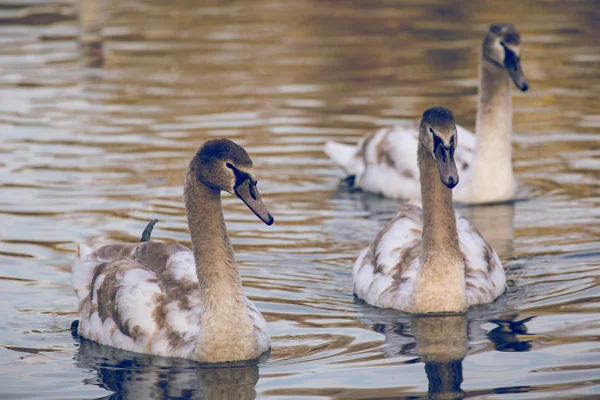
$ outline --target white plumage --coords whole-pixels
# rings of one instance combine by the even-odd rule
[[[203,310],[201,306],[198,279],[192,251],[181,245],[169,245],[157,242],[104,245],[95,251],[80,243],[73,266],[73,286],[79,300],[79,335],[96,342],[126,350],[163,356],[195,359],[194,350],[202,329],[201,323]],[[270,343],[266,322],[251,301],[245,298],[248,314],[252,322],[261,354],[269,349]]]
[[[476,135],[460,126],[457,127],[461,143],[456,152],[456,164],[461,182],[454,192],[454,202],[477,204],[509,201],[515,199],[517,187],[512,164],[512,101],[510,85],[511,78],[518,90],[527,91],[528,84],[520,65],[520,35],[512,24],[491,25],[484,38],[479,66],[479,90],[476,125]],[[355,187],[393,198],[411,199],[420,197],[416,152],[418,133],[418,124],[408,122],[400,125],[382,129],[365,135],[355,147],[334,142],[326,142],[324,150],[331,159],[347,173],[348,179]]]
[[[272,225],[274,219],[260,197],[251,159],[244,149],[228,139],[214,139],[206,142],[191,159],[184,183],[184,198],[193,251],[182,245],[148,241],[155,221],[149,223],[142,236],[142,243],[111,244],[93,250],[80,243],[73,265],[73,287],[79,299],[79,318],[78,334],[93,341],[125,350],[161,356],[176,357],[212,363],[256,359],[270,348],[270,339],[265,321],[260,313],[244,294],[241,278],[223,216],[220,193],[222,189],[238,196],[266,225]]]
[[[382,195],[386,197],[402,199],[417,199],[421,197],[418,166],[416,156],[419,132],[418,127],[418,120],[400,125],[382,128],[366,135],[355,146],[343,144],[331,141],[326,142],[324,150],[331,160],[344,170],[345,174],[353,177],[353,186],[360,189]],[[468,181],[475,149],[475,135],[457,124],[460,142],[455,155],[456,164],[461,182],[453,191],[453,201],[465,203],[469,202],[469,194],[467,185],[463,183]]]
[[[460,149],[463,145],[463,132],[457,127],[452,112],[442,107],[432,107],[424,112],[419,126],[415,146],[409,150],[417,153],[419,185],[415,190],[419,190],[423,201],[422,205],[410,203],[402,204],[396,217],[381,230],[371,245],[362,251],[356,261],[353,269],[354,293],[360,298],[377,307],[392,308],[412,313],[465,312],[470,306],[491,302],[505,291],[505,274],[497,254],[474,227],[453,209],[453,189],[463,177],[459,179]],[[379,131],[371,140],[375,149],[385,147],[381,144],[389,134],[385,131]],[[365,159],[371,159],[375,156],[367,143],[365,147]],[[386,181],[381,180],[382,188]]]
[[[357,296],[372,305],[383,308],[392,308],[406,311],[410,306],[411,298],[414,294],[421,264],[421,252],[423,227],[421,206],[417,204],[406,203],[401,205],[398,214],[382,230],[373,243],[362,251],[354,264],[353,271],[354,291]],[[455,213],[460,248],[465,262],[465,284],[467,307],[491,302],[506,290],[506,280],[504,270],[497,254],[474,227],[456,211]]]

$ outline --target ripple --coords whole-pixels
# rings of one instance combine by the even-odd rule
[[[191,2],[89,2],[19,0],[0,5],[0,188],[0,214],[5,228],[0,239],[0,302],[2,306],[0,397],[85,398],[107,396],[107,391],[197,397],[221,392],[223,398],[363,398],[386,397],[418,398],[447,389],[455,396],[502,398],[506,396],[547,398],[596,396],[600,383],[596,378],[600,304],[599,185],[597,49],[595,2],[485,2],[471,9],[436,0],[425,3],[347,1],[344,5],[310,0],[293,4],[279,0],[198,5]],[[352,296],[351,268],[357,254],[395,213],[398,202],[348,190],[320,148],[327,139],[354,143],[369,130],[416,118],[433,103],[451,106],[460,124],[474,130],[477,86],[477,63],[481,37],[490,22],[512,20],[522,33],[524,69],[531,83],[531,91],[514,95],[514,165],[524,199],[508,205],[460,208],[499,252],[510,280],[507,293],[492,305],[473,308],[464,319],[420,319],[366,305]],[[247,293],[265,315],[273,338],[273,350],[261,363],[220,369],[202,368],[181,360],[167,360],[122,352],[71,338],[68,332],[77,305],[70,287],[70,264],[76,244],[137,240],[148,219],[159,218],[153,237],[190,246],[182,194],[182,181],[187,163],[202,141],[227,136],[244,146],[253,158],[262,196],[277,220],[271,228],[260,223],[235,197],[223,196],[225,215]],[[434,343],[452,356],[444,359],[426,343]]]

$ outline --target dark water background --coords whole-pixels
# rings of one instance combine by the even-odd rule
[[[224,1],[59,1],[13,0],[0,3],[0,398],[99,398],[116,393],[113,398],[258,398],[289,399],[427,398],[517,399],[600,398],[600,24],[599,1],[322,1],[316,0]],[[531,89],[514,95],[514,158],[523,200],[516,204],[462,209],[499,251],[507,272],[510,290],[494,305],[476,308],[463,317],[416,318],[354,302],[350,268],[358,253],[394,213],[396,202],[339,189],[339,173],[320,150],[326,139],[354,142],[367,131],[420,115],[430,105],[450,106],[460,123],[473,130],[476,111],[478,50],[489,23],[513,22],[522,33],[522,61]],[[159,218],[154,238],[190,244],[182,199],[182,178],[189,158],[205,139],[225,136],[243,145],[253,157],[263,197],[276,217],[276,224],[266,228],[236,198],[224,198],[226,217],[248,294],[266,317],[274,341],[271,356],[257,364],[216,370],[189,363],[121,352],[72,338],[68,329],[76,314],[76,300],[70,285],[70,265],[77,242],[96,243],[137,240],[148,219]]]

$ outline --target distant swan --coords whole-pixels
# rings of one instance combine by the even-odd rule
[[[452,203],[452,188],[458,184],[459,178],[453,155],[459,139],[452,113],[443,107],[433,107],[424,112],[419,128],[418,162],[423,206],[403,204],[395,218],[384,227],[371,245],[363,250],[356,261],[353,270],[354,291],[357,296],[372,305],[384,308],[392,308],[411,313],[463,312],[473,305],[491,302],[505,291],[505,274],[497,254],[478,232],[454,210]]]
[[[226,229],[221,205],[220,192],[224,190],[239,197],[267,225],[273,224],[273,217],[262,202],[257,188],[251,159],[243,148],[228,139],[216,139],[205,142],[192,159],[185,177],[184,193],[187,216],[193,251],[182,245],[149,241],[152,222],[142,236],[142,242],[106,245],[93,250],[83,244],[79,244],[73,266],[73,287],[79,299],[79,335],[96,342],[126,350],[162,356],[177,357],[206,362],[219,362],[254,359],[270,348],[270,338],[265,320],[250,300],[245,297],[232,246]]]
[[[476,135],[457,125],[462,144],[456,151],[457,168],[463,183],[455,189],[454,201],[462,203],[488,203],[508,201],[515,198],[516,184],[512,164],[512,106],[510,78],[521,91],[528,90],[528,84],[520,65],[520,35],[512,24],[498,24],[490,27],[484,38],[480,62],[480,78],[476,130]],[[344,170],[353,186],[389,197],[407,199],[420,197],[416,152],[418,140],[418,122],[408,122],[404,124],[381,129],[368,134],[355,146],[347,145],[330,141],[326,143],[324,150],[333,161]]]

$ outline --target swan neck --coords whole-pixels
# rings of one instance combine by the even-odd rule
[[[423,225],[422,248],[420,260],[420,267],[413,294],[411,307],[413,313],[448,312],[465,312],[467,307],[466,297],[465,270],[465,263],[459,245],[455,215],[452,203],[452,191],[442,183],[435,159],[423,145],[419,143],[418,158],[421,184]]]
[[[192,172],[188,172],[184,187],[185,204],[196,269],[201,289],[202,295],[209,296],[213,294],[212,288],[216,285],[226,285],[228,290],[238,294],[242,293],[241,281],[235,259],[234,253],[226,227],[223,215],[221,203],[220,190],[211,188],[198,181]]]
[[[421,144],[419,144],[418,156],[420,176],[423,214],[423,236],[422,240],[423,254],[426,260],[441,252],[446,253],[460,253],[459,246],[455,215],[452,203],[452,190],[445,186],[441,181],[436,161],[426,148]]]
[[[508,74],[504,68],[488,60],[482,55],[480,61],[480,79],[476,125],[476,148],[469,183],[471,194],[478,203],[504,201],[514,198],[514,174],[512,164],[512,111],[511,82]]]
[[[194,352],[197,360],[207,362],[218,362],[251,359],[260,356],[253,326],[249,318],[247,305],[238,268],[235,259],[234,253],[224,220],[221,203],[220,190],[211,188],[203,184],[196,177],[197,175],[191,167],[185,177],[184,192],[186,210],[199,286],[201,318],[200,323],[200,334]]]

